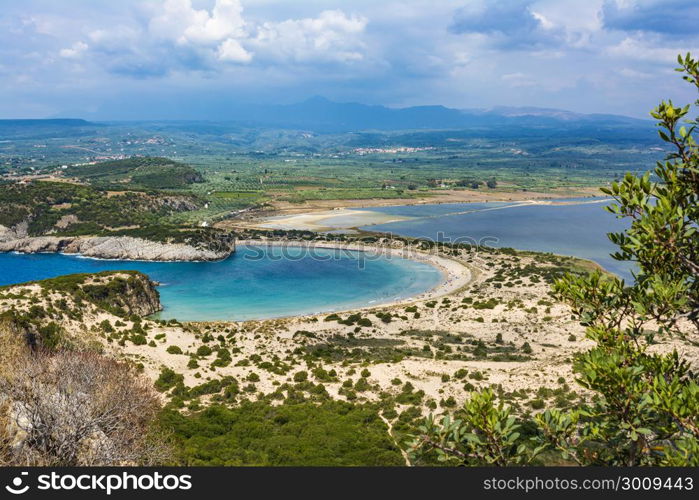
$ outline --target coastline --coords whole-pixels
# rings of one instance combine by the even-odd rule
[[[377,244],[345,243],[329,241],[302,241],[288,240],[251,239],[236,241],[236,245],[251,247],[307,247],[353,251],[386,258],[398,258],[411,260],[429,265],[437,270],[440,275],[439,282],[418,294],[404,296],[388,297],[384,300],[379,299],[374,302],[354,305],[346,305],[338,304],[338,308],[331,306],[324,310],[292,312],[294,313],[232,321],[259,321],[307,317],[333,313],[344,313],[375,309],[381,307],[392,307],[432,300],[454,293],[472,281],[473,273],[469,266],[450,258],[419,251],[411,247],[394,248]],[[33,252],[31,253],[60,254],[82,259],[135,262],[154,262],[153,260],[108,258],[98,257],[70,252],[52,251]],[[197,320],[185,322],[198,323],[223,320]],[[24,254],[29,252],[9,251],[5,253]]]
[[[580,201],[568,201],[573,198],[563,197],[546,199],[494,200],[446,201],[439,202],[423,201],[417,203],[377,204],[372,206],[350,207],[339,206],[334,208],[310,208],[305,211],[298,212],[294,210],[281,210],[275,215],[262,216],[240,224],[240,227],[265,230],[275,229],[290,230],[305,230],[315,232],[322,232],[341,231],[350,234],[358,231],[358,227],[363,227],[415,219],[415,217],[397,215],[371,210],[371,208],[378,208],[408,206],[421,206],[455,204],[488,203],[512,203],[503,207],[496,207],[492,209],[510,208],[528,205],[547,205],[551,206],[564,205],[594,204],[609,201],[608,197],[598,197],[599,199],[585,200],[591,196],[579,196]],[[226,227],[231,225],[231,221],[219,223],[220,227]],[[556,201],[561,198],[566,201]],[[443,215],[458,215],[458,213]],[[343,221],[344,218],[352,219]]]
[[[548,191],[487,191],[462,189],[456,190],[452,189],[432,191],[422,197],[400,198],[373,198],[349,199],[307,200],[301,203],[297,203],[274,200],[269,205],[270,209],[268,215],[298,214],[325,211],[340,208],[346,208],[361,209],[375,207],[433,205],[464,203],[510,202],[535,201],[549,201],[554,202],[559,199],[568,199],[597,197],[601,195],[600,186]]]
[[[103,260],[158,262],[209,262],[223,260],[229,257],[235,250],[235,245],[229,246],[221,250],[214,250],[198,248],[184,243],[164,243],[126,236],[83,236],[71,237],[40,236],[36,237],[25,237],[0,240],[0,252],[5,253],[35,254],[44,253],[56,253]]]
[[[473,271],[462,262],[446,257],[425,253],[409,247],[395,248],[372,244],[367,245],[351,243],[286,240],[277,240],[262,239],[258,240],[237,240],[237,246],[298,247],[304,248],[309,247],[327,249],[336,249],[371,253],[388,257],[408,259],[428,264],[436,268],[441,273],[441,279],[438,284],[420,294],[383,302],[379,302],[369,305],[340,310],[326,311],[336,313],[374,309],[380,307],[391,307],[411,304],[417,302],[434,300],[456,292],[470,283],[473,278]],[[274,319],[316,316],[323,312],[317,312],[278,317]]]

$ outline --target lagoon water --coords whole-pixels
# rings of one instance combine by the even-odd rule
[[[300,248],[265,247],[261,249],[240,246],[238,251],[226,261],[207,263],[169,263],[97,260],[56,254],[21,255],[0,253],[0,285],[37,280],[66,274],[110,270],[139,270],[162,284],[159,289],[165,309],[159,316],[164,319],[174,318],[185,321],[236,320],[271,318],[368,306],[420,294],[436,286],[441,278],[440,272],[428,264],[395,257],[366,258],[365,253],[315,248],[315,258]],[[622,230],[626,224],[604,210],[605,203],[581,203],[577,199],[570,204],[528,204],[509,202],[470,203],[377,207],[362,210],[403,220],[362,227],[368,230],[450,241],[478,242],[492,246],[549,252],[588,258],[626,279],[631,279],[631,264],[614,260],[608,255],[616,249],[605,233]]]
[[[161,284],[159,289],[165,310],[158,315],[163,319],[175,318],[184,321],[239,320],[270,318],[362,307],[420,294],[436,286],[441,280],[441,272],[431,265],[397,257],[370,257],[361,252],[314,249],[314,257],[299,247],[268,247],[254,248],[241,246],[233,256],[223,261],[210,263],[178,262],[173,263],[99,260],[56,254],[0,254],[0,286],[76,273],[89,273],[110,270],[135,270],[143,272]]]
[[[402,221],[366,226],[361,229],[391,233],[398,235],[429,238],[446,241],[472,241],[485,243],[491,246],[548,252],[585,258],[595,261],[608,270],[628,280],[632,279],[632,264],[615,260],[609,255],[618,249],[608,240],[606,233],[624,230],[626,223],[603,209],[610,202],[591,199],[555,200],[571,204],[530,204],[510,202],[467,203],[377,207],[362,210],[410,218]]]

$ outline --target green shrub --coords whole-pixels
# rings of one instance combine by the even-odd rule
[[[457,404],[455,399],[453,396],[449,396],[445,401],[444,399],[440,401],[440,406],[441,406],[445,408],[452,408],[456,407]]]
[[[371,387],[366,378],[362,377],[357,380],[357,381],[354,386],[354,389],[358,392],[364,392],[370,389]]]
[[[135,345],[146,345],[148,342],[147,338],[143,335],[139,334],[135,334],[130,337],[130,341]]]
[[[203,345],[197,348],[196,355],[201,357],[205,357],[209,356],[213,352],[211,348],[207,345]]]
[[[225,348],[221,347],[217,351],[217,359],[210,365],[217,367],[226,367],[232,362],[232,358],[229,350]]]
[[[529,402],[529,404],[532,408],[537,410],[542,409],[545,407],[545,402],[541,399],[534,399]]]
[[[101,322],[99,326],[106,333],[113,333],[115,330],[108,319],[106,319]]]
[[[164,367],[161,371],[160,375],[154,384],[157,390],[163,392],[175,386],[175,385],[183,383],[184,378],[182,374],[178,374],[171,369],[166,367]]]

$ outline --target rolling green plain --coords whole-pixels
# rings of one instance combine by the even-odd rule
[[[644,171],[663,155],[651,124],[639,121],[624,129],[601,121],[583,125],[558,124],[526,129],[514,127],[455,130],[375,131],[345,133],[322,133],[294,130],[274,130],[221,123],[161,123],[107,124],[47,125],[43,128],[14,126],[9,121],[0,126],[0,174],[7,176],[58,173],[63,177],[73,177],[102,189],[157,190],[190,194],[202,201],[199,208],[174,215],[173,222],[187,224],[217,221],[235,211],[276,202],[299,203],[322,200],[393,200],[430,199],[447,191],[464,190],[503,194],[526,191],[571,193],[606,185],[628,171],[636,173]],[[137,176],[126,171],[103,178],[95,177],[95,165],[80,165],[134,156],[164,157],[159,169],[155,161]],[[117,163],[106,163],[101,167],[117,168]]]

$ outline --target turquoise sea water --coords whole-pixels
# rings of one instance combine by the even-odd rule
[[[165,309],[159,316],[164,319],[174,318],[184,321],[239,320],[270,318],[361,307],[420,294],[437,285],[441,278],[440,271],[428,264],[395,257],[372,257],[362,252],[338,251],[327,249],[315,249],[313,255],[301,248],[259,247],[240,247],[233,256],[223,261],[208,263],[174,263],[97,260],[57,254],[0,254],[0,285],[4,285],[48,278],[67,274],[119,270],[135,270],[143,272],[161,284],[159,289]]]
[[[420,294],[436,285],[440,279],[440,271],[429,265],[399,258],[367,259],[364,253],[316,249],[313,257],[301,248],[264,247],[264,250],[241,247],[230,259],[213,263],[170,263],[107,261],[52,254],[26,255],[0,254],[0,285],[16,283],[73,273],[109,270],[139,270],[162,284],[159,289],[165,309],[161,314],[162,318],[184,320],[241,320],[279,317],[360,307]],[[615,250],[605,233],[624,229],[624,223],[604,210],[605,203],[558,205],[530,205],[508,202],[450,204],[379,207],[367,209],[384,214],[407,217],[407,220],[364,227],[369,230],[449,241],[460,241],[577,256],[594,260],[607,269],[631,280],[631,264],[614,260],[608,255]]]
[[[386,232],[404,236],[431,238],[436,240],[478,242],[492,246],[557,253],[590,259],[627,280],[631,279],[632,264],[615,260],[609,255],[618,249],[607,238],[606,233],[623,230],[626,223],[603,209],[609,201],[593,203],[577,203],[566,205],[537,205],[506,202],[473,203],[379,207],[363,209],[387,214],[410,217],[410,220],[367,226],[362,229]],[[581,201],[577,200],[555,200],[560,201]]]

